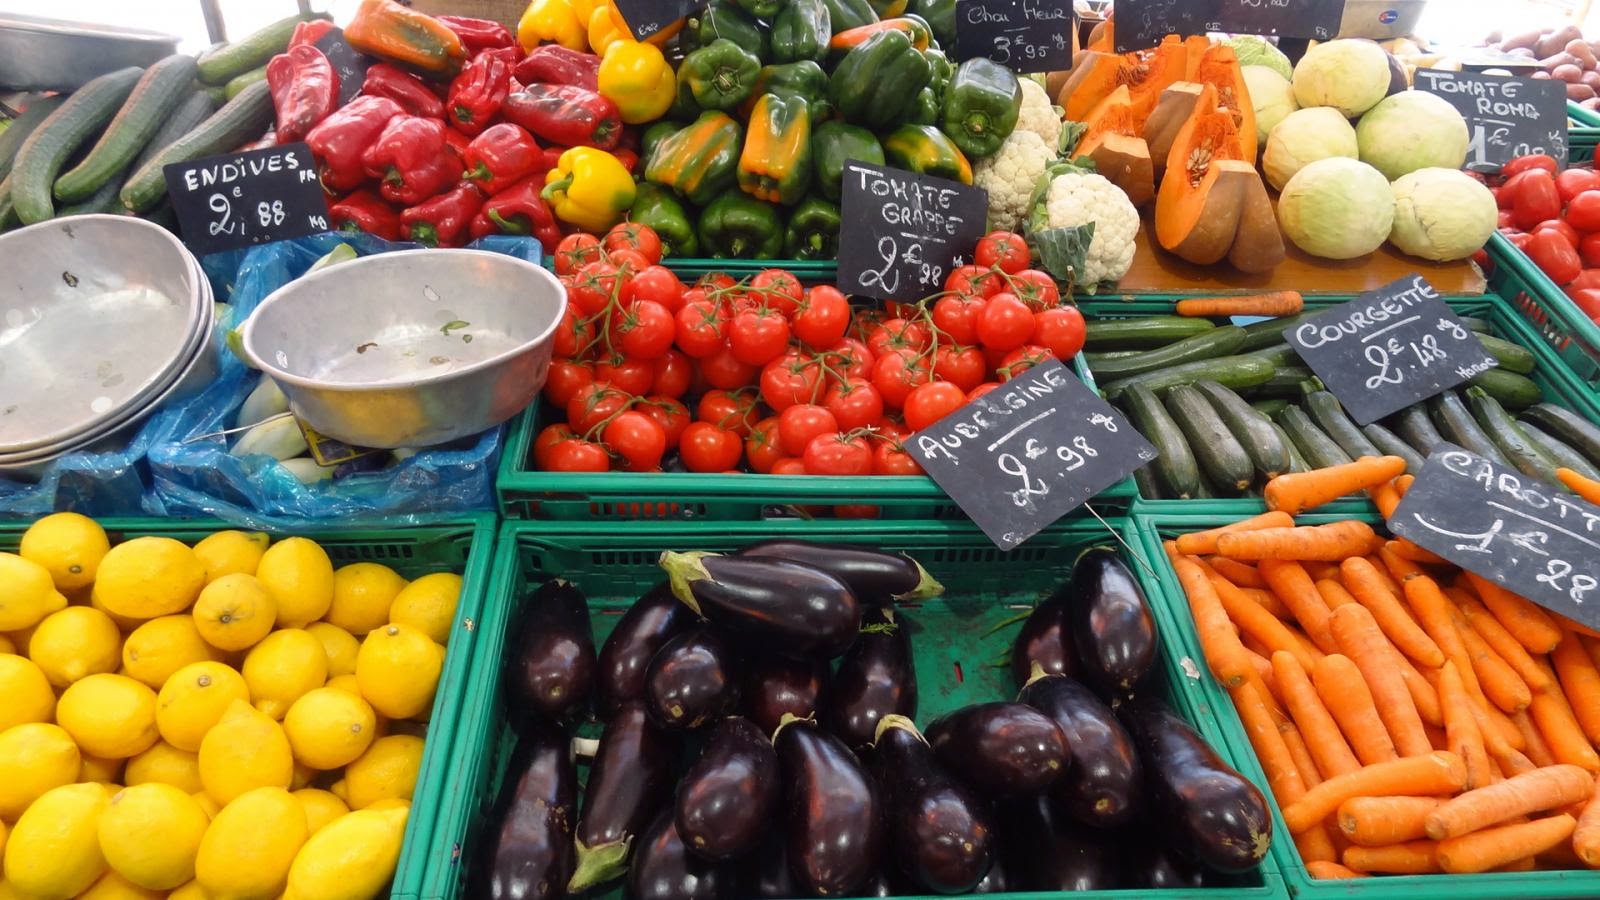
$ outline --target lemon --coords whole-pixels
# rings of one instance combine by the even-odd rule
[[[360,696],[360,691],[359,682],[354,673],[352,673],[331,677],[325,686],[349,692]]]
[[[408,718],[425,712],[431,706],[442,666],[442,657],[438,645],[419,629],[399,623],[391,623],[367,635],[358,653],[356,674],[362,694],[376,711],[389,718]]]
[[[191,796],[207,815],[209,819],[214,819],[221,809],[221,805],[213,798],[202,790],[191,794]]]
[[[340,817],[311,836],[296,856],[289,872],[285,900],[339,900],[377,896],[392,877],[398,862],[408,813],[405,809],[355,811]]]
[[[327,791],[311,788],[295,790],[292,795],[299,801],[307,818],[308,832],[314,834],[324,826],[349,812],[348,807],[335,795]]]
[[[0,734],[15,725],[31,722],[48,722],[53,718],[55,698],[45,673],[30,659],[11,653],[0,653],[0,697],[6,698],[0,705]]]
[[[208,644],[223,650],[242,650],[252,646],[264,638],[275,624],[277,607],[272,597],[253,575],[237,573],[224,576],[206,586],[201,592],[191,613],[200,635]]]
[[[319,770],[306,766],[298,761],[294,763],[289,789],[291,792],[303,789],[310,786],[311,782],[320,774]]]
[[[332,603],[324,620],[358,637],[390,621],[390,608],[396,597],[406,585],[406,581],[391,568],[377,563],[362,562],[341,567],[334,574]]]
[[[15,554],[0,552],[0,592],[0,631],[12,632],[32,627],[48,615],[64,608],[68,601],[54,585],[50,572],[44,566]]]
[[[255,575],[276,603],[278,624],[283,627],[301,628],[322,618],[328,611],[332,603],[334,575],[331,562],[325,551],[314,542],[306,538],[292,537],[279,542],[265,551]]]
[[[291,750],[280,724],[243,701],[234,701],[216,725],[207,732],[200,746],[198,755],[201,778],[207,793],[224,805],[245,792],[261,787],[286,788],[291,782],[294,769]]]
[[[350,632],[326,622],[319,622],[308,626],[305,630],[315,636],[323,646],[328,662],[328,673],[330,678],[340,675],[353,674],[360,643]]]
[[[99,564],[111,547],[104,529],[92,519],[77,513],[63,512],[46,516],[38,520],[26,530],[20,542],[19,555],[35,562],[47,569],[57,589],[63,591],[73,590],[90,584],[94,581]]]
[[[38,797],[50,790],[77,781],[81,764],[80,751],[67,732],[57,725],[45,723],[24,723],[0,732],[0,818],[14,821]]]
[[[171,890],[194,878],[194,860],[210,821],[204,810],[182,789],[167,784],[148,783],[125,788],[112,797],[100,818],[98,829],[100,846],[108,865],[117,873],[139,887],[154,890]]]
[[[249,690],[242,676],[232,668],[220,662],[201,662],[191,664],[174,673],[162,687],[157,697],[157,725],[163,739],[180,750],[198,751],[205,735],[222,717],[234,700],[249,702]]]
[[[9,635],[0,632],[0,654],[17,654],[18,648]]]
[[[149,619],[185,611],[194,602],[205,582],[205,566],[189,547],[174,539],[164,537],[146,536],[127,541],[111,549],[101,562],[94,584],[94,594],[109,612],[132,619]]]
[[[305,693],[326,684],[328,669],[328,658],[321,642],[307,631],[297,628],[285,628],[272,633],[251,649],[244,661],[241,670],[254,704],[275,720],[283,719],[291,705]]]
[[[147,783],[158,783],[175,786],[189,795],[204,789],[199,775],[197,753],[178,749],[165,741],[159,741],[143,752],[127,761],[123,780],[129,787]]]
[[[126,759],[149,748],[160,737],[156,725],[156,694],[147,686],[129,677],[115,674],[96,674],[74,683],[61,695],[57,710],[57,720],[85,753],[109,759]]]
[[[98,842],[98,821],[108,803],[108,794],[97,784],[70,784],[54,788],[40,796],[17,820],[6,845],[4,861],[5,878],[13,889],[24,895],[54,898],[71,898],[89,888],[105,871],[106,863]]]
[[[122,662],[127,674],[158,691],[173,673],[187,665],[217,658],[217,651],[203,639],[193,619],[187,615],[171,615],[153,619],[139,626],[125,640],[122,649]]]
[[[194,545],[193,551],[205,567],[207,584],[225,576],[232,574],[254,574],[269,543],[268,535],[261,532],[247,533],[235,530],[226,530],[212,534]]]
[[[113,871],[108,871],[103,875],[86,891],[78,896],[78,900],[161,900],[167,896],[165,891],[142,888]]]
[[[375,738],[376,717],[370,705],[360,697],[334,688],[322,687],[306,693],[293,704],[284,720],[284,728],[297,761],[316,770],[331,770],[345,765],[363,754]]]
[[[462,583],[461,576],[450,573],[436,573],[423,576],[407,585],[395,599],[390,609],[390,621],[418,628],[439,645],[446,644],[454,621]]]
[[[28,655],[39,667],[53,686],[64,688],[91,675],[116,671],[120,661],[121,636],[112,620],[103,612],[85,606],[71,606],[49,615],[34,631],[28,643]]]
[[[212,821],[201,842],[195,864],[197,880],[208,893],[218,897],[245,900],[273,898],[283,890],[289,868],[308,836],[306,817],[300,804],[288,791],[275,787],[262,787],[244,793],[224,807]]]
[[[79,596],[79,592],[68,598],[70,606],[86,606],[94,609],[106,615],[117,627],[119,631],[125,634],[132,631],[145,620],[138,618],[132,618],[116,614],[107,608],[101,600],[98,594],[93,593],[92,586],[86,597]]]
[[[123,775],[126,761],[121,759],[111,759],[82,754],[80,768],[76,781],[83,783],[94,783],[109,785],[118,783]]]
[[[167,895],[167,900],[213,900],[197,880],[189,882]]]
[[[406,735],[392,735],[377,739],[363,755],[348,765],[345,771],[345,800],[351,809],[362,809],[379,800],[394,798],[408,800],[412,797],[420,768],[424,746],[423,738]]]

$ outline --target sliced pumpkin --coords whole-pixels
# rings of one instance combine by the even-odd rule
[[[1197,110],[1213,111],[1216,106],[1216,89],[1195,82],[1181,81],[1165,88],[1156,106],[1146,120],[1142,132],[1153,161],[1157,179],[1163,175],[1171,148],[1180,131]]]
[[[1215,44],[1205,50],[1190,79],[1216,87],[1218,106],[1230,110],[1238,132],[1244,159],[1252,161],[1256,160],[1257,138],[1254,107],[1235,50],[1224,44]]]
[[[1195,76],[1200,64],[1208,49],[1212,46],[1209,38],[1204,35],[1197,35],[1186,38],[1184,42],[1186,54],[1186,67],[1184,79],[1188,81],[1193,81],[1197,80]]]
[[[1168,35],[1157,48],[1128,55],[1136,58],[1119,73],[1119,83],[1129,85],[1136,121],[1142,124],[1153,110],[1162,92],[1169,86],[1183,79],[1187,57],[1183,42],[1175,35]]]
[[[1114,16],[1112,12],[1108,11],[1103,19],[1092,28],[1089,34],[1086,50],[1110,53],[1115,53],[1114,32]]]
[[[1286,255],[1283,239],[1268,192],[1259,172],[1255,172],[1251,184],[1247,186],[1241,208],[1236,236],[1228,255],[1229,262],[1239,270],[1248,273],[1268,272],[1284,261]]]
[[[1223,110],[1197,111],[1180,131],[1171,148],[1158,195],[1155,219],[1157,237],[1161,246],[1193,264],[1209,265],[1224,258],[1234,246],[1240,219],[1252,178],[1260,180],[1252,164],[1240,160],[1239,139],[1231,115]]]
[[[1118,87],[1090,113],[1085,122],[1086,129],[1074,151],[1074,157],[1088,157],[1094,161],[1097,172],[1122,189],[1136,207],[1153,199],[1155,192],[1154,172],[1150,152],[1134,120],[1130,91],[1126,84]]]
[[[1181,79],[1186,65],[1186,51],[1177,35],[1168,35],[1159,46],[1150,50],[1120,55],[1091,50],[1079,55],[1057,95],[1057,103],[1064,108],[1066,118],[1073,121],[1082,121],[1119,86],[1128,86],[1135,121],[1141,124],[1154,108],[1161,93],[1167,86]]]

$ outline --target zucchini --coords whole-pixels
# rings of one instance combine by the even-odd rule
[[[74,93],[42,123],[20,148],[14,163],[12,192],[17,214],[25,225],[51,219],[54,214],[52,187],[61,168],[88,138],[99,131],[115,115],[138,81],[142,70],[136,67],[127,67],[95,78]]]
[[[1196,361],[1113,381],[1102,388],[1108,399],[1115,400],[1133,384],[1144,384],[1153,391],[1159,392],[1176,385],[1187,384],[1200,379],[1210,379],[1233,389],[1245,388],[1262,383],[1273,377],[1276,368],[1267,360],[1246,356],[1225,356],[1213,359]]]
[[[134,170],[142,166],[151,158],[204,123],[217,108],[206,91],[191,89],[189,95],[181,101],[147,143],[134,162]]]
[[[1489,333],[1492,329],[1492,324],[1486,319],[1475,317],[1463,316],[1458,314],[1457,317],[1466,328],[1471,331],[1480,335]]]
[[[1525,375],[1532,373],[1536,366],[1536,357],[1531,351],[1515,343],[1487,334],[1477,334],[1476,336],[1488,352],[1498,360],[1500,369],[1510,372]]]
[[[1123,359],[1140,355],[1148,351],[1142,350],[1116,350],[1090,353],[1086,352],[1083,354],[1085,361],[1091,365],[1108,360]]]
[[[1266,480],[1288,471],[1289,462],[1286,449],[1272,426],[1270,418],[1253,408],[1236,393],[1211,380],[1200,380],[1193,385],[1209,402],[1228,430],[1244,449],[1256,471]]]
[[[1319,469],[1351,462],[1351,458],[1330,438],[1319,430],[1306,412],[1298,406],[1289,405],[1279,414],[1276,421],[1280,424],[1298,449],[1310,468]]]
[[[1377,448],[1345,413],[1336,397],[1330,391],[1318,390],[1305,395],[1302,404],[1321,431],[1333,439],[1345,453],[1354,460],[1364,456],[1382,456]]]
[[[1254,467],[1243,447],[1228,429],[1204,395],[1191,384],[1177,384],[1168,389],[1163,398],[1167,409],[1187,440],[1188,444],[1211,483],[1224,493],[1235,495],[1244,491],[1252,483]]]
[[[143,212],[155,206],[167,194],[163,166],[230,150],[250,140],[258,138],[273,121],[274,112],[268,85],[263,81],[251,85],[211,116],[200,126],[162,150],[139,167],[122,188],[121,197],[124,206],[136,212]]]
[[[1193,499],[1215,499],[1219,497],[1219,493],[1215,487],[1207,480],[1202,472],[1195,491]]]
[[[1166,499],[1154,474],[1154,462],[1135,470],[1133,476],[1140,497],[1148,499]]]
[[[1428,416],[1424,404],[1418,403],[1396,412],[1389,417],[1388,426],[1400,437],[1420,454],[1425,457],[1432,452],[1433,448],[1445,440]]]
[[[1555,473],[1555,462],[1522,432],[1505,408],[1482,388],[1474,387],[1466,391],[1466,402],[1476,422],[1505,457],[1522,473],[1554,485],[1561,484]]]
[[[1552,436],[1539,428],[1530,421],[1524,419],[1516,422],[1523,434],[1560,467],[1571,469],[1591,479],[1600,480],[1600,470],[1572,446]]]
[[[1508,468],[1512,467],[1512,463],[1489,438],[1478,425],[1458,395],[1453,390],[1448,390],[1426,401],[1428,412],[1444,439]]]
[[[1360,426],[1362,432],[1371,443],[1384,455],[1400,457],[1405,460],[1407,473],[1414,475],[1418,474],[1425,461],[1424,457],[1391,430],[1376,422]]]
[[[1250,401],[1251,407],[1271,418],[1288,405],[1289,401],[1283,398],[1266,398]]]
[[[1287,340],[1283,335],[1286,330],[1327,310],[1317,310],[1298,313],[1290,316],[1270,319],[1245,326],[1246,338],[1243,350],[1250,351],[1262,349]]]
[[[1265,359],[1280,367],[1304,366],[1297,351],[1285,342],[1262,349],[1250,350],[1248,355]]]
[[[1124,404],[1135,427],[1158,451],[1158,458],[1150,465],[1163,489],[1160,493],[1152,496],[1173,499],[1188,499],[1194,496],[1199,476],[1198,465],[1180,429],[1151,390],[1144,385],[1135,385],[1124,395]]]
[[[1477,374],[1466,382],[1468,386],[1481,388],[1509,409],[1519,411],[1527,408],[1543,400],[1543,393],[1537,384],[1523,375],[1497,368],[1493,368]]]
[[[194,58],[183,54],[175,54],[150,65],[92,149],[80,163],[56,179],[53,190],[57,200],[67,204],[77,203],[95,195],[104,184],[126,169],[144,148],[161,125],[188,93],[196,68]]]
[[[1540,403],[1523,412],[1522,417],[1531,421],[1542,430],[1574,448],[1596,466],[1600,466],[1600,429],[1569,410],[1546,403]]]
[[[1301,455],[1298,448],[1285,430],[1277,421],[1272,421],[1272,426],[1275,432],[1283,442],[1289,459],[1289,472],[1296,473],[1311,471],[1311,467]]]
[[[1170,316],[1151,316],[1132,318],[1089,321],[1086,326],[1085,348],[1098,351],[1132,349],[1144,350],[1162,346],[1214,329],[1215,325],[1208,320],[1188,317]]]
[[[23,142],[39,125],[65,101],[65,96],[36,97],[19,116],[11,120],[11,124],[0,134],[0,178],[7,176],[10,172],[15,158]]]
[[[1314,373],[1308,368],[1289,366],[1276,368],[1271,378],[1248,389],[1248,393],[1253,397],[1298,398],[1303,395],[1302,384],[1314,378]]]
[[[1212,359],[1232,354],[1244,341],[1244,330],[1236,326],[1223,326],[1132,357],[1104,360],[1091,371],[1097,380],[1103,378],[1109,381],[1138,375],[1185,363]]]
[[[239,93],[250,84],[259,81],[266,80],[266,66],[263,65],[230,79],[223,88],[223,94],[224,100],[231,99]]]
[[[274,22],[240,40],[208,50],[200,56],[197,64],[199,81],[209,85],[224,85],[232,78],[264,65],[273,57],[286,49],[297,25],[304,21],[330,18],[325,14],[298,14]]]

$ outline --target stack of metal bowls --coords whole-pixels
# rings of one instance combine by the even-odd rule
[[[194,395],[217,375],[218,360],[211,339],[215,318],[214,296],[196,258],[166,229],[132,217],[89,215],[55,219],[0,236],[0,329],[0,474],[14,478],[38,477],[51,461],[71,452],[118,450],[148,416],[166,403]]]

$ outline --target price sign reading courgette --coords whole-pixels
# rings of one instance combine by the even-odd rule
[[[1437,95],[1452,104],[1466,119],[1469,138],[1466,169],[1488,173],[1497,172],[1504,163],[1523,155],[1546,153],[1564,167],[1568,156],[1565,82],[1555,79],[1542,80],[1420,68],[1415,73],[1415,88]]]
[[[957,33],[955,52],[956,61],[985,57],[1020,73],[1045,72],[1071,68],[1071,34],[1076,22],[1070,0],[962,0],[956,4]]]
[[[987,191],[954,181],[849,160],[843,175],[841,211],[843,217],[836,284],[844,292],[888,300],[914,301],[939,291],[950,272],[968,261],[967,256],[982,235],[987,214]]]
[[[235,154],[214,156],[168,165],[163,171],[184,242],[196,256],[274,241],[299,237],[328,230],[328,209],[310,148],[304,142]]]

